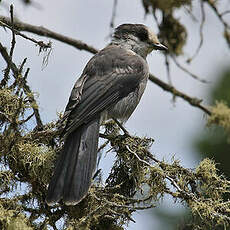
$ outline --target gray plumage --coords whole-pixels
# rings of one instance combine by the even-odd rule
[[[64,146],[56,165],[55,171],[48,188],[47,201],[48,205],[52,205],[62,199],[66,205],[74,205],[81,201],[87,193],[91,183],[92,175],[95,169],[98,143],[100,121],[115,118],[123,122],[127,120],[136,108],[145,89],[149,73],[147,63],[145,59],[148,53],[155,49],[167,49],[158,40],[156,36],[145,26],[140,24],[123,24],[116,29],[111,43],[105,48],[92,57],[84,69],[82,74],[75,84],[65,111],[64,118],[67,122],[63,134],[65,138]]]

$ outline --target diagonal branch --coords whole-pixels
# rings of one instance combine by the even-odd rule
[[[36,26],[21,22],[19,20],[15,20],[14,23],[14,28],[18,30],[19,31],[24,31],[28,32],[42,36],[48,37],[63,42],[72,46],[76,48],[81,50],[85,50],[89,52],[94,54],[98,52],[98,50],[91,46],[79,40],[68,37],[50,30],[45,28],[41,26]],[[11,22],[10,18],[2,16],[0,16],[0,22],[2,22],[10,26],[12,25]]]
[[[201,105],[202,100],[197,98],[191,97],[182,92],[178,90],[172,86],[162,81],[156,77],[152,74],[150,74],[149,79],[151,81],[159,86],[164,90],[172,93],[172,94],[181,98],[188,102],[189,104],[195,107],[199,108],[206,113],[206,114],[211,115],[211,111],[207,108],[205,106]]]
[[[0,52],[2,56],[6,62],[7,64],[10,68],[15,76],[16,78],[19,74],[19,71],[16,65],[12,62],[11,58],[8,54],[6,49],[0,42]]]
[[[40,26],[36,26],[25,23],[18,21],[14,21],[14,26],[17,30],[22,31],[30,32],[41,36],[49,37],[67,44],[72,46],[78,49],[87,51],[93,54],[97,53],[98,51],[97,49],[79,40],[68,37],[57,33]],[[191,97],[182,92],[181,92],[172,86],[162,81],[154,76],[154,75],[150,74],[149,80],[156,84],[164,90],[165,90],[172,93],[172,94],[181,98],[188,102],[191,105],[200,109],[206,113],[206,114],[211,115],[211,113],[209,109],[201,105],[202,100],[200,99]],[[11,25],[11,21],[8,17],[0,16],[0,20],[8,25]]]
[[[35,105],[36,106],[32,106],[34,113],[38,129],[42,129],[43,126],[39,111],[37,107],[37,104],[33,94],[25,79],[23,77],[21,80],[23,84],[23,88],[25,93],[28,97],[30,101],[31,105]],[[6,48],[0,43],[0,52],[3,58],[12,71],[15,79],[18,78],[21,73],[20,72],[16,65],[12,60],[12,59],[7,52]],[[28,70],[25,76],[27,76],[29,69]]]
[[[11,24],[4,23],[4,22],[0,20],[0,26],[6,27],[7,28],[11,30],[13,34],[14,42],[15,40],[15,35],[17,35],[23,37],[23,38],[31,41],[37,45],[39,45],[40,49],[41,50],[45,50],[49,48],[51,48],[51,44],[50,42],[48,43],[47,44],[42,41],[38,41],[25,35],[25,34],[20,33],[16,28],[15,30],[15,24],[12,20]],[[11,20],[13,19],[11,15]],[[14,48],[14,46],[11,47]]]
[[[186,73],[193,78],[203,83],[209,83],[207,80],[203,79],[202,79],[193,73],[191,72],[183,66],[178,62],[174,55],[170,55],[176,66]]]
[[[218,9],[215,4],[216,4],[216,1],[215,1],[207,0],[209,1],[205,1],[212,9],[215,13],[223,25],[225,29],[230,29],[230,25],[223,19],[223,15],[225,14],[221,14],[218,10]]]
[[[219,19],[222,24],[224,27],[225,34],[229,34],[230,26],[230,24],[228,24],[228,22],[224,20],[223,16],[227,13],[229,13],[229,10],[225,11],[224,13],[220,13],[217,7],[216,1],[217,3],[217,1],[208,0],[204,1],[209,5]],[[229,35],[228,36],[224,36],[226,40],[228,45],[229,45],[229,49],[230,47]]]

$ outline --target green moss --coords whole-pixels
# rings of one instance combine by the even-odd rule
[[[13,171],[7,170],[4,170],[0,171],[0,191],[1,193],[6,192],[10,192],[15,186],[15,177],[13,173],[11,172]]]
[[[0,117],[0,124],[2,124],[5,122],[9,123],[14,121],[16,117],[15,115],[19,113],[24,109],[22,104],[20,98],[11,91],[12,90],[6,89],[0,89],[0,112],[1,110]]]
[[[187,38],[187,32],[185,28],[179,21],[179,19],[177,19],[171,14],[167,14],[163,16],[162,24],[161,22],[159,29],[160,29],[159,37],[168,48],[169,52],[170,52],[176,55],[180,55],[183,54],[183,48],[186,42]]]
[[[223,102],[216,102],[216,105],[210,108],[212,113],[210,117],[208,119],[208,125],[210,125],[214,124],[222,126],[226,131],[230,133],[230,108]]]
[[[8,207],[6,209],[2,204],[2,202],[0,202],[0,225],[1,229],[10,230],[33,230],[33,229],[30,225],[28,220],[25,215],[20,212],[20,210],[13,210]]]
[[[47,184],[52,173],[53,167],[52,167],[55,156],[55,152],[50,148],[44,145],[38,144],[39,143],[27,142],[19,142],[13,146],[10,156],[9,155],[10,166],[13,171],[18,173],[20,177],[26,177],[31,183],[40,181],[43,184]]]
[[[196,174],[200,177],[201,177],[206,181],[208,181],[217,175],[217,171],[216,166],[214,161],[208,158],[205,158],[205,159],[201,161],[199,165],[196,169]]]
[[[149,0],[148,2],[146,1],[143,2],[148,5],[149,8],[150,6],[154,9],[159,9],[166,12],[174,10],[172,9],[175,8],[180,8],[181,6],[188,5],[190,6],[192,1],[190,0]],[[147,12],[149,12],[148,10]]]

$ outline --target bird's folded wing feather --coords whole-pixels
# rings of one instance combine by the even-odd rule
[[[89,61],[82,74],[82,75],[76,83],[72,91],[64,116],[67,117],[67,123],[64,131],[67,135],[84,123],[92,119],[100,113],[120,100],[136,89],[141,81],[147,77],[148,73],[148,69],[146,61],[139,56],[131,52],[127,52],[126,50],[115,47],[111,47],[103,50],[96,55]]]

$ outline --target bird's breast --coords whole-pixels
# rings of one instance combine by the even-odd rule
[[[113,105],[103,112],[101,118],[102,121],[105,121],[112,118],[118,119],[121,123],[123,123],[127,121],[137,106],[145,89],[147,81],[147,79],[142,82],[139,85],[136,89],[136,90],[130,93],[125,97],[123,98],[114,105]]]

